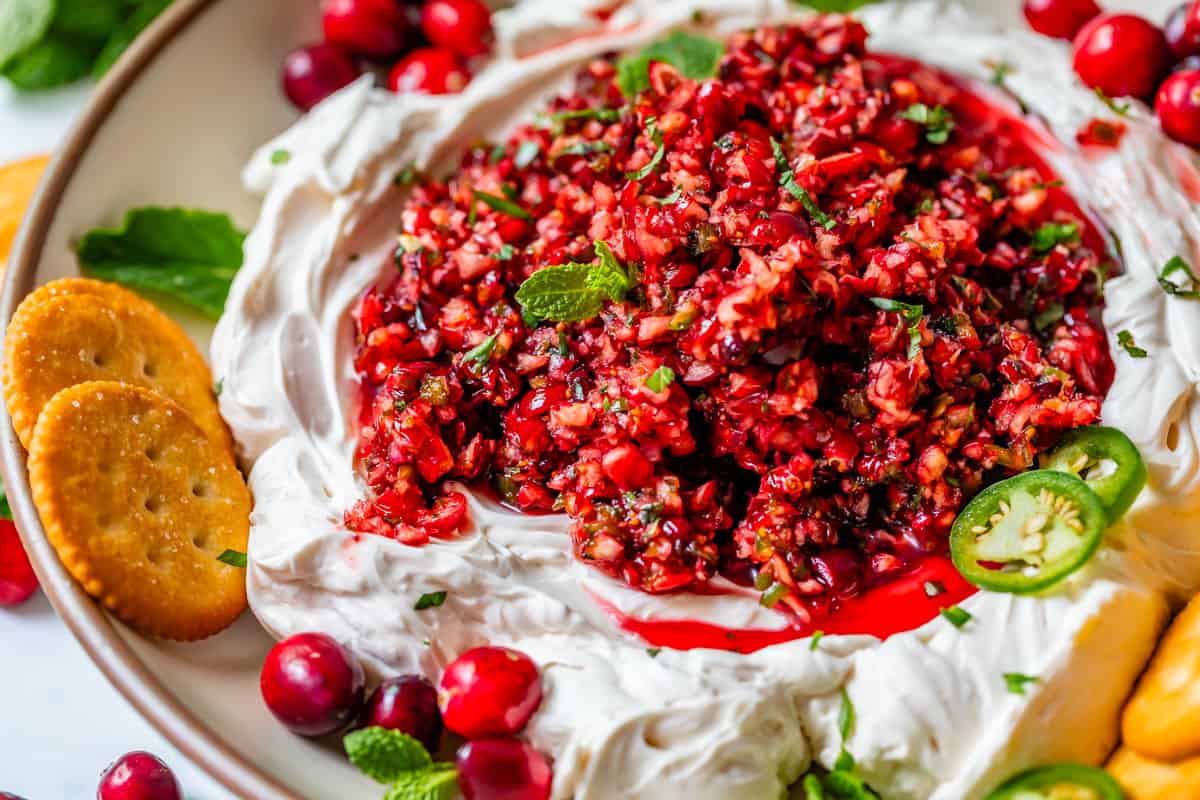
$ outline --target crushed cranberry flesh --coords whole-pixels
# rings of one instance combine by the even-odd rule
[[[1098,319],[1105,241],[1035,153],[1028,127],[949,75],[909,60],[867,52],[865,28],[846,16],[817,16],[792,25],[733,36],[715,78],[691,81],[665,63],[651,63],[648,89],[629,101],[618,90],[613,60],[595,60],[537,122],[520,128],[500,147],[475,146],[448,181],[417,180],[403,213],[395,276],[367,292],[356,309],[356,368],[364,385],[357,462],[368,492],[344,517],[347,528],[419,545],[468,525],[467,500],[448,480],[490,487],[519,512],[566,511],[577,558],[646,592],[703,591],[717,574],[763,590],[763,602],[808,620],[946,554],[948,533],[958,510],[983,486],[1033,466],[1064,430],[1095,422],[1114,370]],[[585,321],[567,323],[524,319],[515,291],[535,271],[554,265],[597,262],[606,244],[636,285]]]

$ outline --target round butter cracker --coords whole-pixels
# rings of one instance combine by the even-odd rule
[[[28,465],[33,497],[47,535],[66,568],[92,596],[135,629],[167,639],[190,641],[210,636],[231,625],[247,606],[244,569],[217,560],[226,549],[246,552],[251,504],[250,494],[228,450],[214,443],[181,406],[149,389],[113,382],[87,382],[60,391],[46,404],[32,437]]]

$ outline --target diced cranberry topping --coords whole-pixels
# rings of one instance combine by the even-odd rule
[[[1102,91],[1112,97],[1131,96],[1141,98],[1151,98],[1162,77],[1169,71],[1171,58],[1166,39],[1161,30],[1143,18],[1132,14],[1104,14],[1093,19],[1082,28],[1074,39],[1073,67],[1080,79],[1088,86]]]
[[[437,751],[443,727],[437,703],[437,693],[431,682],[419,675],[406,675],[384,679],[368,699],[362,718],[363,726],[376,726],[403,732],[421,741],[431,753]]]
[[[1093,118],[1080,130],[1076,134],[1076,140],[1080,145],[1107,148],[1116,148],[1127,130],[1127,126],[1118,120],[1110,119]]]
[[[393,92],[419,92],[436,95],[460,92],[470,82],[470,75],[465,66],[454,52],[439,48],[422,48],[413,51],[394,66],[389,75],[388,86]]]
[[[465,530],[466,499],[446,481],[491,485],[505,503],[523,512],[566,512],[578,558],[648,593],[703,588],[717,574],[758,582],[779,607],[802,618],[909,572],[929,555],[945,555],[948,530],[962,505],[990,482],[1028,468],[1066,429],[1095,422],[1113,371],[1098,313],[1104,242],[1032,149],[1030,130],[946,74],[916,62],[866,52],[866,30],[846,16],[815,16],[792,25],[736,34],[713,79],[690,81],[667,63],[651,64],[648,90],[629,102],[618,92],[614,59],[599,59],[583,68],[574,91],[552,101],[544,122],[518,128],[501,147],[473,146],[450,179],[417,181],[400,216],[401,240],[392,277],[365,293],[356,311],[356,367],[364,385],[356,462],[369,491],[345,516],[346,527],[418,545]],[[524,320],[515,292],[536,270],[555,265],[596,262],[606,246],[634,275],[636,287],[583,322]]]
[[[394,55],[413,43],[416,33],[399,0],[325,0],[322,9],[322,26],[326,42],[365,56],[384,58]]]
[[[424,34],[432,43],[466,57],[481,55],[490,49],[493,35],[490,9],[479,0],[427,0],[422,9],[421,23]]]
[[[361,73],[353,58],[344,50],[331,44],[317,44],[295,49],[285,58],[283,70],[283,89],[290,101],[303,111],[307,111],[327,97],[355,80]]]
[[[97,800],[180,800],[182,793],[175,775],[163,761],[148,752],[134,751],[122,756],[103,773],[97,793]]]
[[[39,584],[13,522],[9,520],[0,520],[0,606],[13,606],[24,602],[36,592]]]
[[[1171,54],[1176,61],[1181,61],[1191,56],[1200,55],[1200,3],[1188,2],[1180,5],[1173,10],[1168,17],[1163,29]]]
[[[1200,70],[1190,70],[1174,73],[1163,82],[1156,96],[1155,109],[1163,129],[1171,138],[1194,147],[1200,147]]]
[[[301,633],[283,640],[273,647],[264,661],[260,681],[261,694],[269,710],[294,733],[315,737],[341,730],[352,720],[362,704],[365,685],[364,672],[357,659],[328,635],[316,633]]]
[[[1046,36],[1071,40],[1084,24],[1101,13],[1099,5],[1093,0],[1025,0],[1023,7],[1024,16],[1032,29]]]
[[[536,666],[528,656],[508,648],[487,646],[468,650],[447,666],[439,684],[438,701],[446,727],[467,738],[510,735],[520,732],[541,703],[542,693],[540,677]]]
[[[466,800],[548,800],[552,786],[552,769],[546,757],[526,742],[515,738],[484,738],[469,742],[460,749],[456,758],[460,788]]]

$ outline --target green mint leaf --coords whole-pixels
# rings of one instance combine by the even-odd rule
[[[656,123],[656,118],[647,118],[647,132],[651,139],[657,146],[656,151],[649,162],[640,169],[632,173],[627,173],[626,177],[631,180],[641,181],[653,174],[665,157],[665,148],[662,134]]]
[[[514,165],[519,169],[524,169],[531,165],[540,153],[540,146],[537,141],[529,140],[524,140],[519,144],[514,157]]]
[[[0,6],[0,68],[4,67],[16,56],[32,47],[44,37],[49,29],[55,13],[55,3],[51,0],[5,0]]]
[[[973,618],[971,614],[957,605],[941,609],[939,613],[943,617],[957,628],[961,628],[967,624]]]
[[[647,388],[656,393],[664,392],[674,381],[676,377],[675,372],[670,368],[665,366],[661,366],[652,373],[646,380],[645,384]]]
[[[438,762],[422,768],[402,773],[384,795],[384,800],[452,800],[459,797],[457,771],[453,764]]]
[[[797,4],[822,13],[847,13],[877,1],[875,0],[792,0]]]
[[[821,630],[817,630],[812,633],[810,643],[810,651],[817,651],[820,643],[826,634]]]
[[[840,691],[842,701],[839,713],[838,722],[839,732],[844,743],[853,733],[856,721],[856,711],[846,688],[842,687]]]
[[[665,38],[649,45],[639,53],[623,57],[617,64],[617,86],[626,97],[632,97],[649,88],[649,66],[652,61],[670,64],[686,78],[698,80],[715,76],[719,61],[724,53],[724,47],[720,42],[681,31],[675,31]]]
[[[614,302],[618,302],[623,299],[626,292],[633,286],[627,272],[622,266],[607,243],[597,239],[594,243],[594,249],[600,261],[598,268],[594,270],[590,278],[590,284],[595,288],[605,293],[608,298]]]
[[[549,113],[547,119],[560,125],[567,122],[581,120],[598,120],[604,122],[615,122],[620,120],[622,112],[618,109],[608,108],[587,108]]]
[[[1186,299],[1200,299],[1200,280],[1193,271],[1188,263],[1181,256],[1175,256],[1166,262],[1158,277],[1158,283],[1163,290],[1171,295]],[[1185,276],[1191,288],[1186,288],[1172,280],[1170,276],[1181,271]]]
[[[1080,227],[1075,223],[1056,223],[1050,222],[1042,225],[1034,232],[1032,239],[1032,246],[1035,252],[1041,254],[1047,253],[1060,244],[1071,245],[1080,241]]]
[[[128,13],[129,3],[125,0],[57,0],[52,25],[54,31],[68,36],[95,41],[103,41],[119,27]]]
[[[781,145],[773,136],[771,141],[774,157],[780,173],[780,185],[794,197],[799,200],[816,223],[828,230],[832,230],[838,224],[831,217],[823,212],[809,193],[796,182],[795,176]]]
[[[282,165],[288,163],[291,158],[291,152],[285,149],[275,149],[270,156],[270,163],[274,165]]]
[[[433,765],[433,760],[423,744],[414,738],[399,731],[373,726],[353,731],[343,737],[343,745],[349,759],[361,772],[379,783],[391,783],[398,780],[407,773],[425,769]]]
[[[217,560],[234,567],[246,568],[248,563],[247,554],[233,549],[227,549],[217,556]]]
[[[595,265],[574,262],[546,267],[534,273],[522,283],[515,296],[527,319],[571,322],[587,320],[597,315],[603,307],[605,300],[619,302],[631,286],[631,281],[610,248],[605,242],[598,240],[593,244],[600,263]]]
[[[921,336],[920,324],[924,316],[924,306],[905,303],[888,298],[876,297],[870,297],[870,302],[876,307],[882,310],[892,312],[898,312],[908,325],[907,330],[909,337],[908,359],[914,358],[920,352]]]
[[[1029,683],[1036,682],[1040,679],[1036,676],[1027,675],[1019,673],[1004,673],[1003,677],[1005,681],[1008,692],[1019,695],[1025,695],[1025,686]]]
[[[1126,117],[1128,116],[1132,106],[1130,102],[1119,103],[1112,98],[1099,86],[1094,89],[1096,95],[1108,108],[1119,116]]]
[[[498,337],[497,334],[492,334],[485,339],[478,345],[466,352],[463,357],[463,362],[472,362],[477,365],[482,366],[489,362],[496,346]]]
[[[96,59],[92,69],[93,75],[98,78],[105,74],[140,34],[171,4],[171,0],[141,0],[131,15],[111,34]]]
[[[86,76],[90,70],[95,51],[82,43],[53,35],[44,39],[16,56],[7,63],[1,74],[19,91],[40,91],[70,84]]]
[[[113,229],[92,229],[77,242],[76,254],[84,274],[123,285],[133,289],[172,298],[212,319],[220,317],[233,278],[242,263],[243,235],[226,214],[177,208],[144,207],[129,211],[120,227]]]
[[[925,581],[923,585],[924,591],[927,597],[932,598],[941,595],[947,591],[945,586],[941,582],[933,581]]]
[[[414,606],[414,609],[418,611],[442,606],[447,598],[447,591],[438,591],[422,594]]]
[[[809,773],[804,776],[802,783],[803,800],[826,800],[826,794],[820,780],[819,776],[814,773]]]
[[[856,765],[854,757],[844,747],[840,752],[834,764],[834,771],[840,771],[850,773],[854,771]]]
[[[1117,332],[1117,337],[1118,343],[1128,355],[1134,358],[1144,358],[1148,357],[1148,352],[1144,349],[1136,345],[1132,335],[1128,330],[1122,330]]]
[[[992,62],[990,64],[992,71],[989,82],[998,87],[1004,88],[1006,83],[1006,79],[1014,70],[1013,65],[1006,61],[1001,60]]]
[[[897,116],[916,123],[925,127],[926,133],[925,137],[928,142],[935,144],[944,144],[948,139],[951,132],[955,128],[955,123],[951,114],[945,107],[939,105],[931,109],[923,103],[917,103],[907,108]]]
[[[523,220],[532,220],[532,215],[527,211],[507,198],[475,190],[472,191],[475,200],[483,203],[494,210],[512,217]]]
[[[849,771],[835,770],[826,776],[826,786],[835,797],[847,800],[878,800],[879,796],[868,787],[863,779]]]
[[[573,143],[554,154],[555,159],[564,156],[578,156],[612,152],[614,148],[606,142],[598,140],[596,141],[582,140]]]

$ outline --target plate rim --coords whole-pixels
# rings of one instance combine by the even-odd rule
[[[266,800],[304,800],[246,758],[183,705],[146,666],[97,602],[87,595],[66,570],[47,539],[33,501],[26,468],[26,453],[16,437],[6,406],[0,402],[0,469],[16,525],[45,595],[60,618],[102,674],[150,725],[188,758],[236,796]],[[218,0],[177,0],[135,41],[94,90],[60,146],[56,150],[17,235],[0,294],[0,330],[6,330],[16,305],[32,290],[50,228],[82,158],[124,95],[154,62],[159,53]]]

